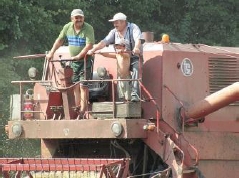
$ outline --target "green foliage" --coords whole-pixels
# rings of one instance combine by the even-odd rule
[[[162,12],[160,20],[163,25],[163,29],[168,30],[172,40],[177,42],[186,43],[202,43],[210,45],[235,46],[238,46],[238,35],[239,29],[238,25],[239,15],[238,13],[239,1],[234,0],[228,1],[194,0],[184,0],[180,1],[170,0],[163,0],[161,8]]]
[[[122,12],[128,16],[128,21],[136,23],[140,27],[142,31],[153,31],[155,34],[155,41],[161,40],[161,34],[166,33],[170,35],[171,41],[185,43],[202,43],[210,45],[239,46],[239,28],[238,24],[239,20],[239,1],[237,0],[176,0],[76,0],[60,0],[56,1],[44,0],[0,0],[0,34],[0,74],[0,93],[5,105],[1,105],[1,128],[5,125],[9,116],[9,96],[14,93],[18,92],[18,87],[11,84],[11,80],[28,80],[27,71],[29,67],[34,66],[40,70],[42,69],[43,59],[27,60],[18,60],[11,58],[14,56],[38,53],[43,53],[50,49],[64,24],[70,20],[70,12],[76,8],[81,8],[85,14],[85,20],[91,24],[94,28],[97,42],[104,38],[113,27],[108,20],[112,18],[115,13]],[[9,156],[17,150],[16,154],[25,156],[18,145],[37,145],[38,143],[29,141],[25,141],[11,141],[3,142],[8,152],[4,153]],[[5,141],[6,138],[3,133],[2,137]],[[33,150],[31,155],[39,153],[37,153]]]

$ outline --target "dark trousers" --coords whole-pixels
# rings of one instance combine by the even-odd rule
[[[130,60],[130,70],[132,73],[132,79],[139,79],[139,72],[140,72],[142,72],[142,70],[143,58],[141,57],[136,56],[132,56]],[[132,89],[131,96],[136,95],[140,97],[140,93],[139,82],[137,81],[132,81],[131,86],[132,84]],[[141,66],[141,69],[140,71],[139,71],[139,67]],[[139,62],[141,62],[141,64],[142,65],[138,65],[140,64]]]

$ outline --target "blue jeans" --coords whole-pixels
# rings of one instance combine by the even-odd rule
[[[141,57],[140,61],[138,56],[132,56],[130,59],[130,70],[132,73],[132,79],[136,80],[134,81],[131,81],[132,89],[131,96],[135,96],[135,95],[139,97],[140,97],[140,93],[139,82],[137,80],[134,79],[139,79],[139,60],[141,63],[141,73],[142,71],[143,58],[141,56],[140,59]]]

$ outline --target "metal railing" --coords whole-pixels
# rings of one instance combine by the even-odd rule
[[[20,118],[21,116],[20,120],[23,120],[23,113],[41,113],[45,116],[43,117],[46,117],[44,112],[42,111],[24,111],[23,109],[24,99],[23,101],[24,96],[23,89],[23,85],[25,84],[40,83],[44,83],[49,82],[47,83],[52,83],[52,81],[41,81],[37,80],[35,81],[31,80],[29,81],[13,81],[10,83],[14,84],[18,84],[19,86],[20,102]]]

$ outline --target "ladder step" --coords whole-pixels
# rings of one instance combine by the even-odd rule
[[[195,167],[191,167],[183,169],[183,174],[186,174],[195,173],[197,168]]]
[[[126,102],[128,103],[120,102],[115,102],[115,118],[141,118],[141,103],[139,102]],[[94,102],[92,106],[92,111],[93,117],[98,118],[113,118],[113,102]]]

